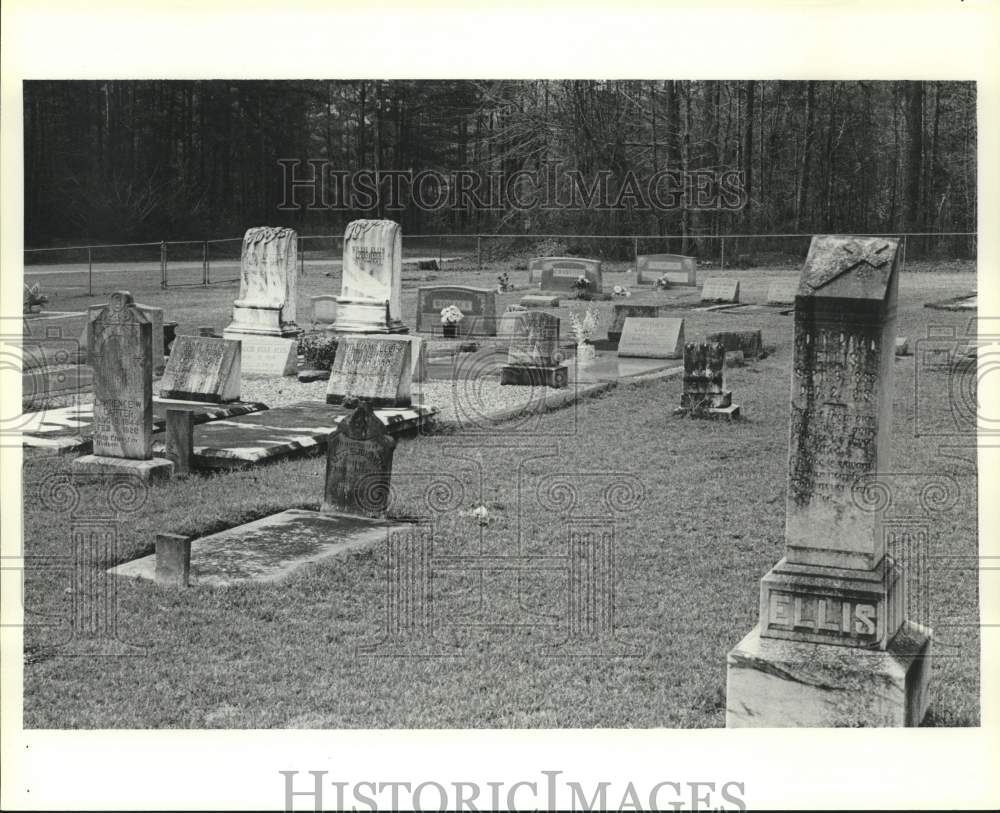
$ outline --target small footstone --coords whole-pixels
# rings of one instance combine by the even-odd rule
[[[330,370],[310,369],[306,369],[304,370],[300,370],[297,374],[297,380],[301,383],[308,383],[323,380],[329,380],[331,374]]]
[[[559,307],[560,303],[559,298],[555,296],[537,295],[531,295],[523,296],[520,301],[520,305],[524,308],[552,308]]]
[[[174,467],[173,474],[178,477],[186,477],[192,469],[193,449],[194,416],[192,410],[174,409],[168,409],[166,413],[166,446],[165,451],[167,459],[171,461]]]
[[[155,544],[155,581],[160,584],[166,586],[187,588],[189,584],[191,549],[191,538],[173,534],[157,534]]]
[[[83,455],[72,462],[73,473],[92,475],[128,475],[135,476],[146,483],[170,480],[174,466],[168,459],[158,458],[142,460],[96,455]]]

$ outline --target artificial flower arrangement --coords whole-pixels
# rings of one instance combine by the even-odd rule
[[[465,317],[459,308],[454,305],[449,305],[441,310],[441,322],[443,326],[443,331],[445,336],[453,336],[457,335],[458,323]]]
[[[589,342],[599,324],[600,320],[598,308],[592,304],[586,311],[582,317],[577,313],[570,314],[570,326],[575,338],[577,346],[577,363],[584,363],[593,360],[596,355],[595,347]]]

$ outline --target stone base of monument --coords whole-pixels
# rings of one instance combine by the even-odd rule
[[[762,638],[756,626],[727,656],[726,726],[730,728],[839,727],[917,727],[925,717],[929,702],[928,686],[930,676],[932,631],[912,622],[905,622],[884,651]]]
[[[687,391],[682,393],[681,400],[681,409],[688,410],[696,410],[701,408],[724,409],[731,406],[731,391],[708,393],[695,392]]]
[[[146,483],[169,480],[173,472],[173,462],[163,458],[154,458],[147,460],[139,460],[89,454],[80,457],[72,462],[72,470],[74,474],[91,475],[121,475],[138,477],[142,482]]]
[[[326,335],[333,337],[340,333],[365,334],[409,334],[409,328],[399,320],[390,317],[387,303],[369,302],[337,298],[337,314],[335,323],[326,328]]]
[[[271,335],[238,333],[227,328],[223,337],[227,339],[238,340],[241,345],[241,374],[250,374],[282,376],[295,375],[297,366],[297,342],[294,336],[286,337]]]
[[[501,385],[547,386],[553,388],[565,388],[568,383],[568,367],[561,365],[542,366],[528,365],[503,365],[500,369],[500,381]]]
[[[698,409],[680,407],[674,408],[674,416],[684,416],[689,414],[693,417],[718,420],[735,421],[741,418],[740,405],[731,404],[725,407],[716,408],[714,407],[705,407]]]
[[[244,582],[274,582],[287,576],[302,566],[333,556],[373,547],[385,541],[392,532],[412,533],[412,523],[300,509],[292,509],[194,540],[190,544],[189,586],[222,586]],[[109,568],[110,574],[155,581],[157,559],[155,554]]]
[[[304,331],[294,323],[282,323],[281,317],[283,309],[249,306],[234,304],[233,311],[233,322],[223,331],[223,337],[229,339],[239,339],[244,335],[259,335],[286,338],[296,337]]]

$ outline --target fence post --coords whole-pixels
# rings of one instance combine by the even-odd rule
[[[304,239],[302,236],[298,236],[298,249],[300,264],[300,276],[305,276],[304,255]]]
[[[901,272],[905,270],[906,251],[907,241],[907,236],[904,234],[902,237],[902,255],[900,265],[900,270]]]
[[[725,237],[720,235],[720,270],[724,270],[725,266]]]
[[[477,235],[477,271],[482,271],[482,235]]]
[[[634,236],[634,260],[636,271],[638,266],[639,246],[638,236]]]
[[[161,281],[161,287],[165,289],[168,287],[167,274],[167,245],[165,241],[161,241],[160,248]]]
[[[92,285],[92,250],[89,246],[87,250],[88,262],[88,296],[93,296]]]
[[[208,253],[209,249],[207,239],[203,243],[203,286],[207,286],[209,282]]]
[[[439,237],[439,242],[438,249],[439,247],[438,256],[438,267],[443,270],[443,238]]]

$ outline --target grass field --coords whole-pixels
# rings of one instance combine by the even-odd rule
[[[726,425],[672,417],[682,387],[679,379],[620,386],[605,395],[545,416],[531,433],[501,428],[483,436],[439,435],[401,441],[396,453],[393,478],[398,515],[427,515],[430,483],[446,472],[465,486],[459,501],[434,517],[434,553],[563,555],[567,550],[569,521],[615,525],[615,636],[627,649],[592,658],[549,657],[538,648],[563,636],[565,577],[557,572],[436,574],[432,594],[439,657],[395,658],[358,654],[357,648],[380,637],[385,619],[386,554],[383,548],[306,567],[280,585],[170,591],[147,583],[116,581],[118,637],[147,648],[113,658],[66,657],[73,587],[66,571],[27,569],[25,601],[29,625],[25,632],[24,725],[31,728],[722,727],[726,654],[756,623],[759,578],[782,556],[792,319],[772,312],[734,314],[684,311],[688,341],[716,330],[761,328],[770,356],[726,373],[746,421]],[[975,437],[953,428],[954,378],[948,369],[924,369],[918,354],[896,360],[891,469],[884,476],[894,495],[889,515],[928,528],[927,558],[912,560],[919,583],[910,610],[937,632],[929,725],[978,725],[979,691]],[[144,506],[116,515],[117,549],[101,568],[152,552],[155,532],[203,534],[292,507],[317,507],[322,495],[323,460],[308,458],[245,471],[178,481],[151,490]],[[25,556],[67,556],[74,526],[107,505],[100,487],[82,484],[75,512],[45,508],[46,478],[69,471],[69,460],[46,458],[25,463]],[[922,304],[974,289],[974,267],[958,273],[902,275],[897,332],[915,342],[933,325],[966,332],[970,314],[926,310]],[[183,333],[201,325],[226,326],[236,285],[146,292],[140,301],[164,307]],[[762,302],[770,281],[798,276],[794,269],[711,272],[740,278],[743,301]],[[622,478],[643,483],[638,506],[609,515],[601,490]],[[563,478],[576,484],[576,505],[554,509],[537,495]],[[337,277],[309,275],[300,284],[299,314],[308,314],[308,295],[339,290]],[[481,273],[458,267],[437,273],[437,280],[492,287],[498,268]],[[406,269],[403,312],[412,315],[420,272]],[[470,514],[479,503],[488,506],[491,522],[482,528]],[[60,297],[54,308],[81,309],[87,297]],[[499,297],[498,310],[522,296],[521,291]],[[606,285],[629,279],[613,268]],[[917,427],[931,427],[939,434],[915,436]],[[525,272],[514,272],[513,282],[526,285]]]

